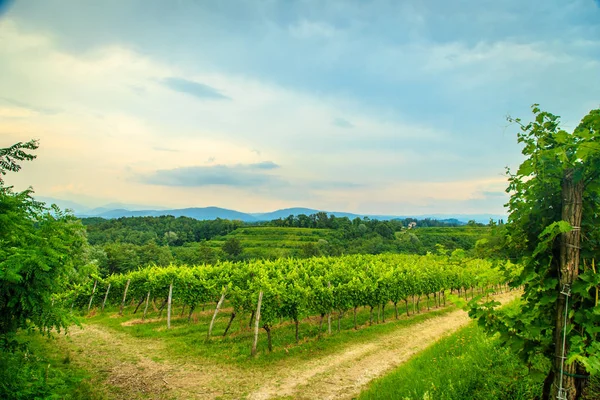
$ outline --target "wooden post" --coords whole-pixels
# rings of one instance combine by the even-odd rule
[[[257,308],[255,316],[255,326],[254,339],[252,347],[251,354],[253,356],[255,356],[257,351],[258,336],[259,328],[260,312],[263,293],[262,291],[259,292],[258,303]]]
[[[222,294],[216,306],[209,328],[207,335],[207,340],[210,339],[213,327],[219,310],[225,298],[227,290],[227,287],[225,287],[222,292]]]
[[[130,279],[128,279],[126,285],[123,296],[122,303],[120,309],[119,315],[121,315],[123,314],[123,310],[125,305],[126,297],[128,289],[130,283]]]
[[[90,310],[93,299],[93,295],[94,296],[97,284],[97,280],[95,280],[93,289],[92,293],[90,297],[88,308],[88,313]]]
[[[102,304],[101,311],[103,311],[105,307],[105,304],[107,300],[108,295],[110,290],[111,285],[109,282],[109,285],[108,285],[106,293]]]
[[[172,300],[172,295],[173,283],[171,283],[169,287],[168,301],[167,308],[167,329],[170,329],[171,312]]]
[[[146,317],[149,304],[150,293],[150,289],[147,294],[146,302],[144,311],[142,320],[145,320]]]
[[[565,308],[568,294],[564,294],[563,289],[570,293],[570,287],[577,278],[579,273],[581,234],[581,225],[583,210],[583,196],[585,188],[583,179],[575,179],[578,171],[573,168],[565,169],[562,181],[562,202],[561,219],[571,224],[572,230],[561,234],[560,241],[559,288],[562,292],[558,297],[556,305],[554,339],[555,344],[554,373],[550,394],[552,398],[557,398],[559,388],[565,389],[568,400],[572,400],[579,397],[578,389],[574,375],[578,372],[576,368],[578,363],[574,362],[567,364],[562,357],[569,354],[570,346],[569,341],[563,339],[565,325],[570,325],[572,320]],[[560,371],[564,371],[561,375]]]
[[[224,332],[223,337],[225,337],[231,326],[234,319],[236,315],[236,313],[237,312],[233,311],[230,318],[229,322]]]
[[[330,310],[328,314],[328,335],[331,335],[331,314],[332,310]],[[328,282],[328,288],[331,288],[331,284],[332,283]]]

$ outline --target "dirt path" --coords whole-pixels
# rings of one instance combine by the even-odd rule
[[[347,346],[342,353],[307,362],[291,370],[282,371],[278,380],[272,384],[263,386],[247,398],[254,400],[261,400],[287,396],[296,399],[352,399],[372,380],[384,374],[406,361],[414,354],[428,347],[441,337],[452,333],[469,323],[470,319],[465,311],[459,310],[431,319],[415,325],[399,329],[390,334],[380,336],[377,340],[364,344]],[[504,303],[515,298],[515,292],[497,297],[498,301]]]
[[[97,325],[86,325],[84,329],[74,328],[67,337],[59,340],[58,345],[73,354],[73,361],[99,378],[97,384],[102,385],[110,399],[213,399],[219,397],[242,398],[249,385],[249,379],[253,379],[252,373],[232,366],[215,365],[203,360],[197,363],[173,363],[162,359],[168,357],[168,351],[159,340],[143,340]]]
[[[74,354],[73,361],[90,371],[96,378],[95,383],[104,386],[111,399],[212,399],[219,398],[261,400],[282,397],[290,397],[296,399],[349,399],[356,396],[372,380],[386,373],[433,343],[441,337],[450,334],[469,322],[469,318],[464,311],[459,310],[407,327],[400,327],[391,333],[380,335],[373,341],[347,346],[337,353],[307,361],[295,360],[284,360],[258,370],[233,366],[216,365],[207,360],[195,359],[177,363],[169,361],[168,350],[159,339],[143,340],[97,325],[86,325],[84,330],[75,328],[68,337],[58,341],[59,346]],[[514,292],[496,298],[503,303],[517,296]]]

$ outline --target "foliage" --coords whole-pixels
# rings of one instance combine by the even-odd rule
[[[229,238],[223,245],[223,252],[229,256],[230,258],[234,259],[238,257],[242,254],[243,250],[241,242],[238,239],[234,238]]]
[[[77,321],[64,303],[57,301],[57,296],[71,288],[73,284],[83,284],[88,276],[96,273],[96,266],[88,261],[92,255],[88,246],[83,225],[74,216],[64,213],[56,205],[49,208],[32,197],[32,189],[16,193],[0,179],[0,398],[22,399],[39,398],[92,398],[83,384],[74,391],[64,389],[79,386],[79,381],[47,365],[45,360],[35,356],[27,345],[16,338],[19,330],[37,331],[47,334],[54,329],[59,331]],[[37,150],[37,140],[24,143],[18,143],[8,148],[0,149],[0,175],[20,170],[19,161],[32,160],[36,157],[25,150]]]
[[[58,306],[53,306],[54,294],[68,289],[70,281],[77,280],[82,273],[87,274],[93,272],[94,266],[89,264],[87,269],[80,269],[87,264],[87,244],[84,227],[73,216],[63,213],[56,207],[48,208],[33,199],[31,189],[20,192],[13,192],[11,187],[7,187],[0,183],[0,337],[6,347],[18,329],[36,329],[42,332],[47,332],[52,329],[66,328],[72,321],[69,312]],[[30,159],[34,157],[22,152],[21,148],[37,148],[36,142],[29,142],[28,146],[17,145],[1,150],[4,158],[1,171],[7,168],[13,171],[18,170],[15,160]]]
[[[280,319],[298,320],[306,316],[323,316],[336,310],[341,313],[362,306],[383,310],[390,301],[395,304],[412,296],[425,296],[451,289],[465,292],[469,289],[495,287],[505,282],[505,274],[490,262],[477,259],[468,260],[439,255],[418,256],[385,254],[376,256],[360,255],[298,259],[261,260],[240,262],[220,262],[214,265],[157,267],[152,266],[123,274],[115,274],[98,280],[97,295],[92,300],[92,305],[100,306],[104,299],[102,295],[111,286],[107,300],[108,306],[120,304],[126,283],[129,279],[128,298],[144,301],[149,290],[152,298],[165,300],[169,285],[173,282],[173,304],[186,305],[190,311],[204,303],[218,301],[224,287],[228,287],[227,297],[230,305],[236,313],[250,313],[256,310],[259,290],[264,293],[261,311],[261,325],[269,329],[279,323]],[[62,295],[60,300],[66,305],[75,304],[81,308],[87,308],[94,284],[90,281]],[[398,294],[397,287],[403,288]]]
[[[199,242],[226,235],[244,224],[240,221],[232,221],[220,219],[204,221],[182,216],[177,218],[171,215],[155,217],[125,217],[107,220],[100,217],[82,218],[83,224],[87,227],[89,242],[93,245],[103,245],[116,242],[133,244],[141,247],[152,242],[160,246],[166,245],[175,246],[181,246],[187,243]]]
[[[507,190],[512,195],[508,204],[510,214],[505,233],[504,242],[510,252],[522,258],[524,267],[521,274],[514,279],[513,284],[524,288],[520,311],[509,315],[500,315],[491,309],[474,305],[470,314],[493,331],[499,330],[502,334],[502,339],[513,347],[527,363],[541,355],[549,360],[555,360],[555,345],[560,338],[561,332],[555,332],[556,313],[561,312],[560,278],[561,255],[559,238],[573,229],[561,213],[564,194],[562,188],[568,178],[583,185],[583,219],[581,225],[581,258],[569,301],[568,343],[570,348],[568,363],[579,362],[589,373],[596,374],[600,371],[600,350],[596,336],[600,330],[600,308],[595,297],[595,292],[600,284],[600,275],[589,266],[599,253],[600,235],[599,225],[600,187],[600,110],[592,110],[571,134],[561,129],[559,117],[540,110],[538,106],[533,105],[534,121],[523,125],[520,120],[514,120],[522,126],[517,140],[524,145],[522,153],[526,158],[515,173],[509,172],[509,186]]]
[[[99,400],[104,398],[99,395],[89,381],[88,375],[71,364],[70,355],[65,356],[55,349],[49,350],[50,344],[45,344],[40,337],[27,337],[29,343],[25,348],[9,353],[2,353],[0,360],[0,398],[7,399],[54,399],[77,400]],[[49,357],[50,353],[53,357]]]
[[[408,218],[404,220],[380,221],[376,219],[337,217],[323,213],[308,216],[304,215],[294,216],[269,222],[253,223],[223,220],[201,221],[186,217],[161,216],[157,217],[126,217],[108,220],[96,217],[81,219],[87,229],[89,242],[94,246],[100,268],[103,275],[126,272],[151,262],[159,265],[215,263],[219,260],[272,259],[291,257],[307,258],[324,255],[400,253],[424,254],[435,251],[435,245],[440,244],[451,250],[458,248],[469,250],[473,248],[477,240],[487,237],[489,231],[488,227],[470,226],[459,226],[458,220],[440,221],[429,219],[420,220]],[[244,251],[238,254],[238,248],[232,248],[236,254],[232,255],[223,250],[226,242],[231,239],[239,239]],[[403,229],[410,225],[411,229]]]

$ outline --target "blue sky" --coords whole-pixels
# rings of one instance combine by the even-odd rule
[[[292,1],[132,1],[83,2],[74,0],[16,1],[0,13],[0,147],[33,137],[42,139],[38,160],[7,180],[19,187],[33,186],[39,195],[78,201],[92,206],[114,201],[181,207],[213,205],[253,212],[296,206],[363,213],[398,214],[503,212],[506,166],[516,167],[521,159],[515,127],[506,124],[506,114],[527,118],[532,102],[563,117],[565,128],[572,128],[590,109],[600,107],[600,7],[596,1]]]

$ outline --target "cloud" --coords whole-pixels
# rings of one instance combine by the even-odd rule
[[[481,191],[482,195],[486,198],[509,197],[507,196],[509,195],[505,192],[501,191]]]
[[[219,100],[229,100],[230,98],[224,95],[214,88],[204,84],[176,77],[171,77],[163,79],[162,83],[172,90],[190,95],[200,99]]]
[[[38,113],[49,115],[57,114],[63,110],[55,108],[49,108],[36,106],[28,103],[9,98],[1,97],[0,96],[0,100],[11,105],[31,111]]]
[[[166,170],[158,170],[148,175],[138,177],[141,182],[146,184],[168,186],[197,187],[210,186],[214,185],[236,187],[279,186],[285,183],[277,176],[262,172],[280,167],[271,161],[264,162],[251,164],[241,164],[230,166],[225,165],[184,167]]]
[[[389,201],[388,212],[404,211],[406,206],[424,207],[426,197],[435,198],[427,211],[462,209],[463,197],[453,200],[447,196],[467,193],[474,201],[502,207],[505,197],[487,195],[483,191],[502,191],[505,183],[492,188],[455,186],[449,182],[499,176],[504,168],[522,161],[513,128],[505,129],[504,114],[526,118],[532,101],[576,124],[583,113],[598,105],[600,12],[594,2],[574,1],[563,7],[560,0],[524,6],[517,0],[498,2],[386,2],[306,1],[295,3],[242,1],[233,9],[221,1],[207,6],[200,3],[179,7],[128,0],[99,7],[76,0],[49,0],[36,3],[18,1],[0,21],[0,84],[3,94],[34,108],[60,107],[64,111],[52,116],[0,101],[0,114],[7,117],[0,128],[0,138],[42,137],[44,156],[16,178],[25,185],[48,191],[49,183],[86,182],[80,191],[138,203],[148,196],[169,205],[185,205],[210,202],[233,208],[282,207],[281,199],[306,199],[310,207],[377,212],[377,198]],[[131,174],[154,171],[147,179],[176,175],[189,186],[169,187],[131,184]],[[192,172],[207,174],[230,183],[216,189],[210,185],[190,186]],[[230,184],[244,174],[265,183],[257,188]],[[264,159],[285,160],[285,168],[257,162]],[[175,171],[177,167],[203,165],[210,170]],[[387,194],[386,188],[405,181],[398,190]],[[277,179],[295,183],[280,189]],[[46,17],[59,6],[62,11],[53,18]],[[351,190],[363,182],[366,190]],[[162,144],[163,150],[147,151]]]
[[[354,128],[354,124],[353,124],[349,121],[343,118],[337,117],[339,118],[335,118],[332,122],[333,125],[342,128]]]
[[[350,189],[354,189],[365,188],[367,185],[360,183],[344,181],[313,181],[308,183],[308,186],[312,189],[319,190]]]
[[[255,169],[270,170],[279,168],[281,167],[277,164],[271,161],[265,161],[263,162],[250,164],[247,166],[251,169]]]

